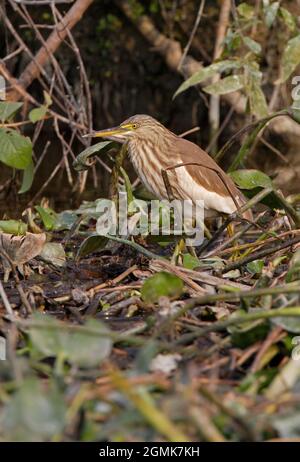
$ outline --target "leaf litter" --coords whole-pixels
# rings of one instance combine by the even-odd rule
[[[236,225],[234,240],[224,233],[195,257],[186,253],[176,267],[170,260],[174,243],[162,246],[148,238],[136,238],[135,242],[123,240],[86,244],[81,255],[79,249],[94,232],[95,218],[86,217],[74,228],[78,211],[53,214],[52,229],[42,249],[27,256],[32,273],[24,278],[15,268],[7,282],[1,283],[0,320],[1,336],[6,339],[7,361],[0,361],[0,434],[3,441],[247,441],[297,437],[300,432],[300,375],[297,355],[300,312],[299,248],[300,235],[290,215],[281,209],[268,210],[259,208],[255,214],[256,227],[241,223]],[[42,226],[51,226],[44,212],[38,210]],[[245,175],[246,181],[253,188],[252,179]]]

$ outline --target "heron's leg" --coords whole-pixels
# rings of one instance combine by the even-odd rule
[[[205,236],[208,240],[212,239],[213,236],[212,235],[210,231],[206,225],[207,224],[203,223],[204,230],[204,234]]]
[[[204,235],[207,239],[211,239],[212,236],[208,228],[204,222],[201,222],[201,225],[200,225],[203,230],[204,238]],[[198,257],[194,246],[192,245],[186,245],[186,248],[190,255],[198,259]],[[193,227],[195,230],[195,218],[193,218]]]
[[[234,233],[234,223],[229,223],[227,227],[227,232],[229,237],[233,237]]]
[[[171,259],[171,263],[175,265],[178,263],[182,263],[182,254],[186,247],[185,240],[184,238],[180,238],[176,245]]]
[[[192,246],[187,246],[187,249],[190,254],[194,257],[198,258],[194,247]]]
[[[181,238],[176,244],[173,254],[171,258],[171,263],[175,265],[180,261],[178,260],[182,260],[181,256],[183,251],[185,247],[185,242],[184,238]],[[173,201],[174,197],[171,185],[169,179],[168,175],[168,171],[166,169],[162,169],[161,172],[164,183],[166,190],[167,196],[169,201]]]
[[[235,233],[235,227],[233,222],[230,222],[227,227],[227,231],[229,238],[233,237]],[[234,250],[230,258],[230,260],[234,260],[233,261],[239,258],[240,255],[238,250]],[[235,239],[233,242],[234,246],[237,245],[237,241]]]

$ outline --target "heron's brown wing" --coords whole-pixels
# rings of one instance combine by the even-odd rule
[[[227,197],[232,199],[236,205],[240,206],[245,203],[245,199],[242,193],[237,188],[231,179],[205,151],[195,144],[182,138],[178,137],[176,141],[178,151],[180,154],[181,163],[188,164],[186,167],[187,171],[194,181],[207,190],[212,191],[223,197]],[[251,219],[251,213],[244,217]]]

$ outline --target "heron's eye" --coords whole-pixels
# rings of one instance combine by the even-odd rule
[[[137,124],[132,124],[132,128],[136,129],[137,128]]]

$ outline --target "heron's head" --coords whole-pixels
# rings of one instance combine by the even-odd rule
[[[123,122],[118,126],[106,129],[100,131],[96,131],[86,136],[99,137],[104,138],[122,143],[135,139],[136,140],[143,140],[145,141],[152,140],[161,134],[163,135],[168,130],[161,124],[152,117],[147,115],[134,115]]]

